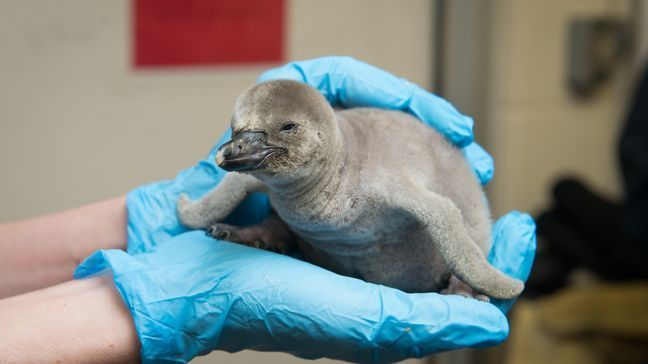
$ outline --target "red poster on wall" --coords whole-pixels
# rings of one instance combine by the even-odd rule
[[[270,62],[282,62],[284,46],[284,0],[133,0],[134,20],[133,46],[135,67],[144,67],[210,65]]]

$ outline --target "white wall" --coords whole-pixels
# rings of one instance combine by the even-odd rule
[[[206,153],[227,127],[234,100],[240,91],[252,84],[261,71],[269,66],[204,68],[134,72],[130,64],[130,6],[127,0],[0,0],[0,222],[58,210],[122,194],[141,184],[174,176],[177,171],[190,165]],[[333,54],[354,56],[427,87],[431,81],[431,34],[432,4],[426,0],[399,2],[387,0],[326,1],[288,0],[288,59],[301,59]],[[286,363],[299,361],[285,354],[242,353],[233,355],[218,352],[196,362]]]
[[[496,172],[491,188],[491,203],[497,214],[513,209],[536,212],[548,202],[550,185],[559,175],[568,174],[582,177],[600,192],[613,197],[619,197],[620,189],[616,160],[616,141],[626,108],[628,89],[631,84],[629,62],[618,70],[612,80],[592,98],[584,101],[574,99],[567,90],[568,25],[571,19],[589,16],[608,16],[629,17],[630,1],[582,0],[493,0],[491,11],[491,28],[488,100],[488,145],[496,160]]]
[[[136,72],[131,68],[129,0],[0,0],[0,170],[2,174],[2,187],[0,191],[0,222],[57,210],[121,194],[143,183],[173,176],[178,170],[191,164],[204,154],[227,127],[234,100],[269,65],[148,71]],[[301,59],[333,54],[351,55],[426,86],[431,83],[431,3],[425,0],[394,2],[388,0],[336,1],[288,0],[288,59]]]

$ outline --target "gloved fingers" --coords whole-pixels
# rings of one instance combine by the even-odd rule
[[[176,211],[177,199],[181,193],[187,193],[191,199],[198,199],[216,186],[227,173],[216,165],[214,158],[219,147],[232,137],[229,129],[204,159],[200,160],[197,164],[178,173],[175,179],[148,184],[137,188],[128,193],[127,198],[128,223],[127,238],[127,249],[130,254],[137,254],[151,250],[154,246],[189,230],[180,223]],[[255,193],[249,196],[236,208],[225,222],[233,222],[239,225],[247,225],[260,222],[268,216],[271,210],[267,195]]]
[[[472,118],[460,114],[450,103],[410,82],[378,68],[349,57],[332,56],[308,60],[291,62],[281,67],[266,71],[259,77],[258,82],[280,79],[289,79],[307,83],[320,91],[332,105],[346,107],[372,107],[405,111],[410,113],[437,130],[460,148],[473,142],[472,130],[473,124]]]
[[[342,330],[336,335],[327,337],[318,337],[316,343],[304,343],[299,350],[287,349],[297,341],[303,341],[309,330],[302,330],[292,333],[301,338],[290,338],[288,342],[281,344],[286,350],[301,358],[314,359],[323,357],[361,363],[391,363],[410,358],[419,358],[435,353],[465,347],[485,347],[499,344],[507,338],[509,329],[507,320],[500,310],[490,304],[458,296],[446,296],[434,293],[418,294],[408,294],[386,287],[379,286],[379,293],[367,292],[360,287],[347,287],[347,296],[359,295],[363,297],[362,306],[334,307],[336,314],[325,316],[335,325],[341,325]],[[346,296],[340,296],[337,301],[342,305],[346,304]],[[317,329],[321,332],[325,331],[320,325]],[[362,285],[375,286],[363,282]]]
[[[492,178],[494,174],[494,164],[493,159],[488,152],[485,151],[480,145],[475,142],[473,142],[463,148],[462,151],[473,171],[482,185],[486,185]]]
[[[489,253],[488,259],[491,264],[509,276],[525,281],[528,279],[534,259],[536,247],[536,227],[533,218],[528,214],[516,211],[512,211],[502,217],[494,224],[492,232],[493,236],[493,245]],[[493,303],[500,308],[503,312],[507,312],[515,301],[513,300],[493,300]]]
[[[384,332],[377,335],[376,342],[382,343],[378,349],[359,351],[359,362],[382,362],[389,363],[413,357],[422,357],[435,353],[465,347],[485,347],[499,344],[507,338],[509,330],[508,323],[504,315],[492,305],[472,299],[454,295],[442,295],[434,293],[408,295],[409,301],[405,307],[413,307],[407,314],[400,316],[394,315],[384,320],[381,328]],[[383,307],[385,313],[399,313],[399,307]],[[337,358],[349,360],[349,357],[341,356]]]
[[[117,286],[132,314],[142,346],[143,361],[162,362],[187,361],[195,356],[217,349],[233,352],[246,349],[285,351],[304,358],[330,357],[361,362],[388,362],[466,346],[485,346],[501,342],[509,334],[505,316],[495,306],[463,297],[434,294],[407,294],[398,290],[335,274],[311,264],[288,257],[231,243],[216,241],[199,232],[188,232],[162,243],[149,253],[132,256],[120,251],[99,251],[82,263],[74,274],[77,279],[111,268]]]
[[[277,344],[273,350],[287,351],[297,356],[311,359],[326,357],[356,362],[389,363],[413,357],[421,357],[434,353],[464,347],[484,347],[501,343],[508,335],[508,323],[502,312],[492,305],[472,299],[456,296],[446,296],[434,293],[424,294],[407,294],[401,291],[334,274],[324,270],[311,274],[289,270],[285,272],[292,277],[294,288],[283,292],[284,301],[279,304],[282,311],[267,315],[254,330],[255,337],[267,337]],[[226,325],[222,337],[226,342],[231,329],[238,329],[237,334],[231,333],[233,346],[226,351],[237,351],[245,348],[268,349],[263,347],[254,347],[254,342],[241,347],[241,336],[249,329],[251,321],[248,317],[240,327]]]

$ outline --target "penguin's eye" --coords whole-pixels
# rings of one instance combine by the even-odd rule
[[[289,122],[285,124],[284,124],[281,129],[281,132],[285,132],[287,133],[291,132],[295,130],[297,126],[295,123]]]

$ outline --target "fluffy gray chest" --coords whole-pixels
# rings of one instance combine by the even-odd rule
[[[304,196],[299,198],[287,199],[278,196],[271,193],[270,198],[271,204],[280,217],[301,237],[306,238],[311,235],[322,236],[332,234],[336,231],[345,230],[357,221],[363,210],[358,198],[339,191],[336,193],[331,193],[324,191],[320,191],[312,196]]]
[[[300,248],[307,260],[338,273],[363,279],[372,282],[400,288],[410,292],[440,290],[447,280],[447,268],[434,251],[422,248],[426,246],[428,237],[418,224],[401,211],[397,211],[365,196],[356,197],[336,197],[326,206],[317,212],[307,208],[301,210],[300,206],[276,200],[271,200],[279,215],[300,238]]]
[[[386,237],[391,236],[403,225],[404,219],[397,216],[392,212],[387,211],[382,204],[369,196],[353,195],[341,191],[337,194],[324,196],[318,199],[308,200],[287,201],[271,195],[271,203],[279,215],[303,241],[316,248],[332,255],[365,255],[377,252],[382,244],[386,242]]]

